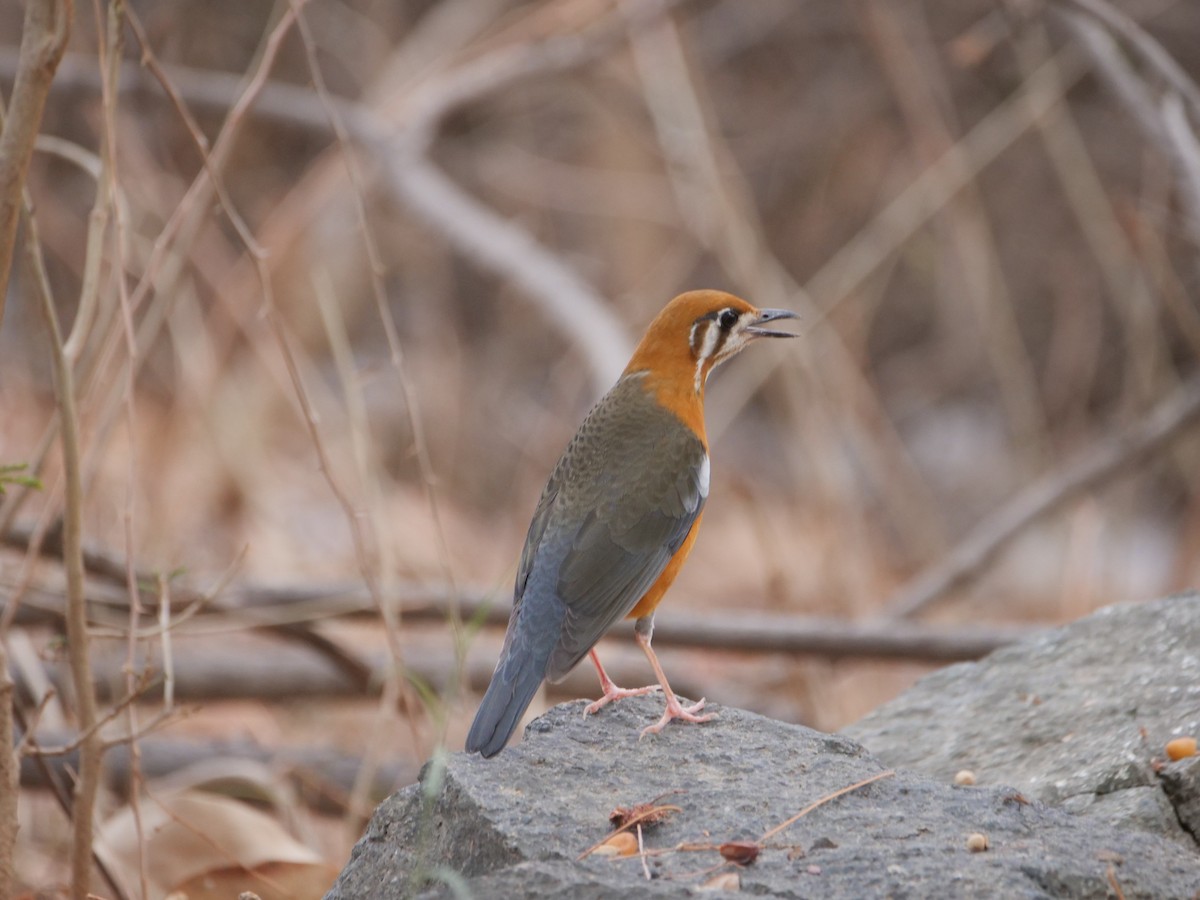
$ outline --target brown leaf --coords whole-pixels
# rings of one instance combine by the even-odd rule
[[[608,838],[592,851],[594,855],[606,857],[629,857],[638,854],[638,842],[636,836],[629,831],[616,833]]]
[[[721,844],[718,848],[720,855],[728,861],[743,866],[752,864],[757,858],[761,850],[760,845],[754,842],[746,841],[731,841]]]
[[[153,896],[165,896],[178,889],[192,897],[234,897],[242,890],[252,890],[264,897],[321,897],[336,878],[337,871],[323,862],[318,854],[292,837],[280,822],[260,810],[227,797],[195,791],[145,797],[140,804],[140,831],[128,806],[106,821],[97,834],[96,850],[109,867],[130,883],[139,882],[139,848],[146,861],[146,872]],[[204,890],[205,879],[217,885],[214,893]]]

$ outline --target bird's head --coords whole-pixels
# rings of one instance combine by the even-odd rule
[[[767,326],[778,320],[796,318],[795,312],[779,309],[759,309],[739,297],[717,290],[698,290],[682,294],[673,299],[650,324],[626,370],[627,374],[644,371],[660,377],[686,377],[692,380],[696,395],[701,393],[708,376],[716,366],[735,355],[757,338],[796,337],[794,333],[776,330]]]

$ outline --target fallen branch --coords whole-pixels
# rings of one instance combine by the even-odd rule
[[[251,700],[266,703],[296,700],[363,699],[378,696],[391,664],[389,656],[381,650],[365,656],[371,680],[365,690],[325,661],[298,647],[270,644],[253,639],[234,640],[229,636],[177,641],[173,663],[176,704],[206,701]],[[430,647],[428,641],[405,644],[406,675],[439,691],[456,678],[473,691],[482,692],[489,683],[495,656],[481,653],[469,657],[460,676],[451,647]],[[98,653],[92,667],[98,698],[111,703],[124,696],[124,652]],[[591,667],[577,667],[564,681],[546,687],[558,700],[594,695],[597,685]],[[649,674],[639,653],[610,653],[606,660],[612,678],[629,683],[642,681]],[[69,680],[65,667],[58,662],[46,663],[46,675],[60,692]],[[694,675],[679,675],[679,690],[690,695],[700,687]],[[20,673],[14,673],[19,693],[30,695]],[[139,668],[154,668],[146,659],[137,660]],[[154,701],[154,691],[147,693],[146,702]]]
[[[247,760],[268,765],[274,771],[284,773],[296,783],[304,800],[321,812],[342,812],[340,799],[349,793],[361,763],[359,757],[316,746],[273,748],[242,740],[224,741],[197,741],[151,736],[138,739],[141,776],[146,779],[161,779],[196,765],[217,760]],[[20,770],[21,785],[28,788],[51,789],[50,777],[65,782],[78,763],[75,753],[59,757],[23,758]],[[416,762],[398,758],[393,754],[377,773],[370,790],[371,798],[377,802],[399,787],[415,782],[419,771]],[[128,746],[115,746],[106,753],[103,776],[106,787],[121,797],[127,797],[131,786],[131,754]],[[47,743],[71,744],[79,740],[75,734],[47,732],[39,737]]]
[[[912,622],[851,621],[771,612],[697,613],[676,610],[666,613],[656,625],[655,645],[692,649],[884,659],[908,659],[935,662],[974,660],[1033,632],[1034,627],[991,624],[967,626],[937,626]],[[353,666],[338,656],[349,652],[303,623],[343,617],[357,618],[377,616],[376,608],[364,586],[348,583],[313,587],[234,585],[177,629],[184,633],[257,629],[303,640],[317,650],[322,640],[339,650],[323,654],[361,686],[373,680],[369,667],[353,653]],[[385,589],[385,600],[396,604],[406,624],[443,624],[455,604],[464,619],[495,628],[506,626],[511,606],[483,590],[459,589],[457,594],[445,585],[405,584]],[[14,620],[16,625],[57,625],[62,615],[62,595],[54,587],[31,585]],[[93,621],[121,628],[129,599],[115,590],[93,585],[91,596]],[[618,640],[632,638],[632,624],[622,621],[609,634]],[[187,589],[177,585],[171,593],[181,602],[193,602]],[[156,600],[151,594],[142,600],[149,615],[154,613]],[[0,611],[6,607],[5,586],[0,582]],[[10,537],[23,530],[16,526]]]

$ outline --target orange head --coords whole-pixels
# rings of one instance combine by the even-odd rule
[[[686,386],[697,400],[702,399],[704,384],[714,368],[760,337],[795,337],[792,333],[772,330],[762,326],[780,319],[795,318],[796,314],[788,310],[760,309],[733,295],[715,290],[698,290],[682,294],[673,299],[650,324],[625,371],[625,375],[645,372],[655,388],[660,390],[670,383],[675,390]]]

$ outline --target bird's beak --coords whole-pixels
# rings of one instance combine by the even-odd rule
[[[761,309],[758,321],[746,328],[746,333],[756,337],[797,337],[795,333],[761,327],[768,323],[784,319],[795,319],[799,316],[793,311],[781,309]]]

